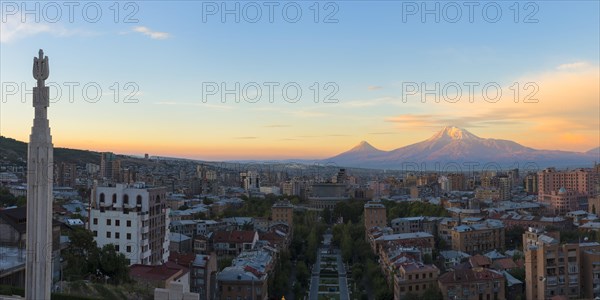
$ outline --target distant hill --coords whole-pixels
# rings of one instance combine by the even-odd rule
[[[63,148],[54,148],[54,162],[65,162],[74,163],[81,165],[88,163],[100,164],[100,153],[92,151]],[[6,160],[15,163],[25,163],[27,158],[27,143],[15,140],[15,139],[0,136],[0,160]]]

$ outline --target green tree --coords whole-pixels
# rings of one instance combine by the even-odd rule
[[[0,188],[0,206],[4,206],[6,207],[13,206],[17,205],[17,198],[11,193],[10,193],[8,189],[4,188]]]
[[[82,279],[91,274],[95,274],[99,266],[99,250],[91,232],[87,229],[76,227],[69,233],[70,245],[64,250],[63,255],[66,261],[65,276],[67,279],[74,280]]]
[[[342,236],[341,246],[342,258],[346,262],[351,260],[353,256],[354,252],[354,240],[353,240],[351,235],[350,234],[349,225],[347,225]]]
[[[107,244],[100,250],[99,269],[102,274],[103,275],[108,277],[110,283],[117,284],[125,283],[130,281],[129,276],[129,261],[123,253],[117,252],[113,244]]]
[[[523,281],[524,283],[525,279],[525,268],[516,268],[509,271],[507,272],[509,273],[514,277],[519,280]]]
[[[522,247],[522,237],[525,231],[526,230],[522,227],[518,226],[513,226],[506,230],[505,233],[506,248],[509,249],[521,249]]]
[[[443,295],[441,291],[437,285],[433,285],[433,286],[426,289],[426,290],[421,297],[422,300],[434,300],[443,299]]]
[[[331,224],[332,219],[332,215],[331,211],[328,207],[324,209],[323,209],[321,213],[321,217],[324,223],[325,222],[327,224]]]
[[[304,287],[308,287],[308,281],[310,277],[310,272],[307,266],[303,261],[299,261],[296,266],[296,278],[299,283]]]
[[[426,264],[432,264],[433,262],[433,260],[431,255],[427,253],[423,257],[423,262]]]

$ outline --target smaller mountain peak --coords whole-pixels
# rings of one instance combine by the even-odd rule
[[[362,141],[351,149],[350,151],[357,151],[378,150],[366,141],[362,140],[364,141]]]

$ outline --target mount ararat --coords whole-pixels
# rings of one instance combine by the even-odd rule
[[[585,152],[577,152],[553,150],[541,150],[530,148],[509,140],[478,137],[467,130],[452,126],[447,126],[426,140],[389,151],[377,149],[364,140],[351,149],[326,160],[341,166],[364,168],[387,169],[404,169],[418,165],[421,170],[443,169],[445,165],[453,163],[463,166],[478,164],[479,168],[493,163],[504,168],[542,168],[550,166],[561,167],[591,167],[596,162],[600,162],[600,148],[595,148]]]

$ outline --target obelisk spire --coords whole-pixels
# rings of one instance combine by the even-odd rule
[[[34,57],[33,76],[37,81],[37,86],[33,88],[33,105],[35,109],[35,116],[28,148],[27,185],[27,209],[26,232],[27,236],[26,245],[27,250],[25,295],[25,299],[50,299],[52,276],[52,219],[53,185],[53,147],[49,124],[47,117],[47,109],[49,105],[49,88],[45,86],[45,81],[49,75],[48,57],[44,55],[43,50],[39,49],[39,57]]]

